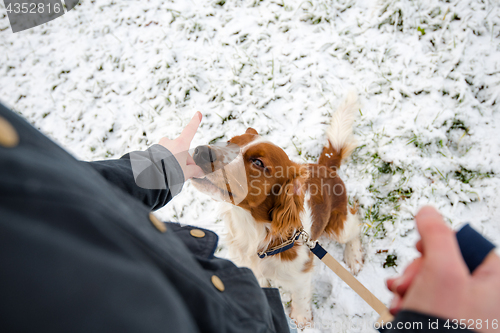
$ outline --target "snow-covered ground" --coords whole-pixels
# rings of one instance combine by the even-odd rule
[[[0,11],[0,100],[82,160],[112,159],[132,150],[144,149],[164,136],[175,137],[198,109],[205,117],[192,147],[241,134],[249,125],[286,150],[294,161],[315,162],[325,141],[324,133],[330,116],[349,90],[356,89],[363,105],[354,128],[360,146],[342,169],[350,197],[358,201],[364,224],[365,267],[357,277],[387,305],[391,300],[383,280],[402,271],[417,254],[413,247],[418,238],[412,218],[420,206],[430,203],[438,207],[454,228],[467,220],[490,239],[500,245],[500,6],[497,1],[400,1],[254,0],[96,1],[82,0],[76,9],[42,26],[12,35],[2,3]],[[377,314],[319,261],[315,268],[313,308],[316,328],[307,332],[369,332]],[[162,218],[206,227],[223,235],[224,227],[217,217],[216,204],[187,184],[182,193],[158,213]],[[335,258],[342,259],[342,246],[322,240]]]

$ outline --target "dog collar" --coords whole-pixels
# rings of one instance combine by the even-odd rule
[[[268,251],[264,252],[259,252],[257,253],[259,257],[261,259],[281,253],[290,249],[294,246],[295,242],[299,239],[301,235],[305,233],[305,232],[302,227],[295,232],[295,233],[291,238],[279,245],[271,248]]]

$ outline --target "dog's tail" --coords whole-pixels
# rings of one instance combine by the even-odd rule
[[[323,149],[318,162],[321,165],[333,168],[339,168],[342,161],[351,155],[352,151],[356,148],[357,143],[353,135],[352,127],[357,113],[360,107],[358,103],[356,93],[350,92],[344,102],[338,108],[331,118],[331,122],[327,132],[328,143]]]

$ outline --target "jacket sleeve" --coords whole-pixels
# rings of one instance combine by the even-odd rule
[[[153,145],[145,151],[134,151],[123,156],[119,159],[89,162],[83,162],[89,165],[109,182],[118,187],[138,200],[142,202],[152,210],[156,210],[162,207],[181,191],[184,181],[184,175],[182,169],[176,159],[167,149],[160,145]]]

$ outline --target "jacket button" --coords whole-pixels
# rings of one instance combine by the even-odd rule
[[[190,232],[191,236],[195,237],[196,238],[203,238],[205,236],[205,232],[199,229],[192,229]]]
[[[149,213],[149,218],[151,222],[159,231],[163,233],[166,232],[167,229],[165,223],[161,222],[153,213]]]
[[[5,119],[2,117],[0,117],[0,146],[2,146],[6,148],[11,148],[16,146],[19,142],[19,137],[16,131],[12,125]]]
[[[225,289],[225,287],[223,283],[219,277],[215,275],[214,274],[211,278],[211,280],[213,284],[219,291],[223,292]]]

